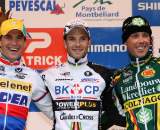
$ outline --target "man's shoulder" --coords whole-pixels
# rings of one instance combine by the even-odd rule
[[[122,74],[126,72],[128,72],[128,71],[130,68],[130,66],[128,65],[124,67],[116,70],[113,75],[113,80],[118,81],[122,78]]]
[[[15,70],[15,71],[17,74],[18,75],[23,77],[23,76],[27,77],[25,78],[32,81],[31,82],[35,83],[35,82],[39,81],[39,82],[35,84],[41,83],[40,79],[41,81],[40,71],[27,66],[23,66],[19,65],[21,66],[17,66]]]
[[[62,64],[52,66],[43,71],[42,74],[55,73],[62,69],[63,71],[64,67],[65,69],[66,63],[62,63]]]
[[[160,57],[152,57],[152,62],[160,64]]]
[[[24,69],[22,70],[29,74],[38,74],[38,70],[32,68],[27,66],[20,66],[16,69],[21,69],[19,68]]]
[[[108,80],[109,82],[114,73],[115,69],[112,69],[102,65],[91,62],[90,61],[87,65],[97,73],[106,81],[108,82]]]
[[[103,65],[91,62],[87,62],[89,63],[87,65],[92,68],[96,70],[98,70],[104,72],[112,72],[116,70],[112,68],[110,68],[108,67]]]

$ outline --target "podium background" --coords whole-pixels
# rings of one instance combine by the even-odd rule
[[[7,10],[11,9],[11,16],[19,19],[23,19],[28,31],[32,38],[27,40],[27,48],[23,59],[27,65],[35,69],[42,70],[46,69],[51,66],[60,64],[66,60],[66,53],[64,49],[63,42],[63,28],[66,23],[71,20],[75,18],[79,18],[85,20],[87,23],[91,32],[92,45],[89,51],[88,59],[92,61],[105,66],[112,68],[120,68],[126,65],[130,61],[126,52],[126,48],[121,42],[121,30],[122,22],[129,16],[137,15],[141,15],[148,19],[151,25],[153,33],[154,43],[153,49],[154,51],[154,55],[158,57],[160,56],[160,0],[1,0],[0,4],[2,8]],[[27,124],[27,130],[50,130],[52,125],[51,121],[46,118],[42,113],[37,110],[33,103],[30,108],[30,111]]]

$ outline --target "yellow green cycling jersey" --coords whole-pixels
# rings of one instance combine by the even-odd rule
[[[160,59],[156,58],[154,58],[151,54],[146,56],[146,57],[142,59],[138,59],[138,58],[126,67],[115,74],[112,84],[114,96],[116,100],[115,100],[117,105],[119,109],[120,114],[125,114],[127,122],[127,130],[160,130]]]

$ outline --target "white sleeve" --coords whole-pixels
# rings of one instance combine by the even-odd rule
[[[36,80],[34,81],[33,88],[32,98],[35,104],[40,110],[41,111],[49,118],[52,120],[53,120],[53,109],[52,100],[51,96],[44,83],[42,79],[38,73],[36,75]]]

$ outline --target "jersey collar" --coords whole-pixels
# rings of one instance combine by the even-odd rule
[[[80,65],[88,62],[87,55],[79,60],[77,61],[75,61],[77,60],[72,57],[68,55],[67,54],[67,59],[69,64],[78,65]]]
[[[20,65],[20,61],[11,62],[1,57],[0,58],[0,62],[1,62],[7,65]]]
[[[150,60],[152,57],[153,56],[151,51],[147,51],[149,52],[144,56],[145,57],[139,58],[139,65],[142,66],[145,64],[149,61],[150,61]],[[131,56],[130,55],[131,61],[131,66],[132,64],[135,68],[137,66],[136,59],[135,57]]]
[[[13,62],[11,62],[2,56],[1,52],[0,55],[0,62],[4,63],[2,64],[11,65],[20,65],[20,59]]]

